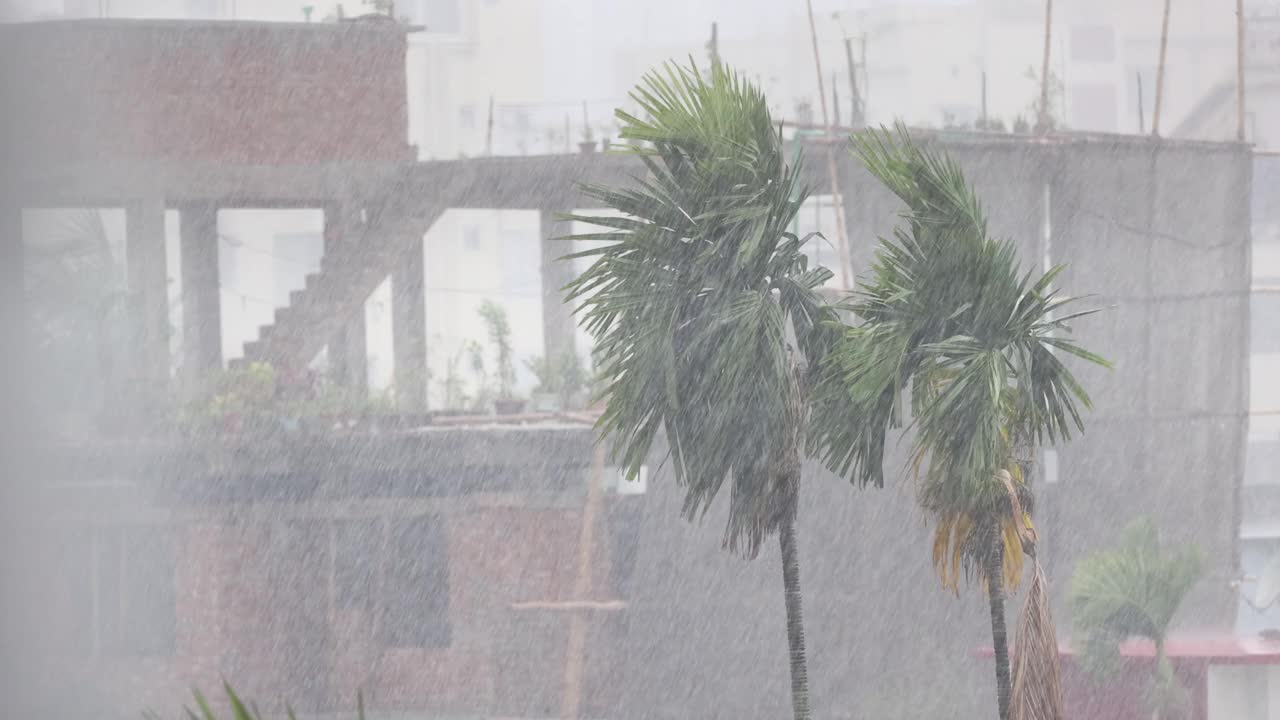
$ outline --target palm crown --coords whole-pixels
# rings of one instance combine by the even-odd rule
[[[790,508],[795,478],[777,471],[785,453],[798,449],[803,375],[795,370],[813,358],[833,316],[816,291],[832,274],[825,268],[809,267],[801,238],[786,231],[808,193],[799,180],[799,163],[789,165],[762,92],[716,62],[706,78],[694,68],[668,66],[647,75],[632,95],[645,119],[618,110],[622,136],[649,171],[628,189],[587,185],[583,192],[622,214],[617,218],[570,217],[608,229],[572,238],[606,243],[574,255],[594,259],[589,268],[569,286],[569,295],[597,344],[607,408],[600,420],[601,435],[610,436],[628,474],[637,473],[660,429],[665,432],[675,477],[686,489],[684,512],[690,516],[704,513],[726,480],[731,484],[731,504],[725,544],[752,556]]]
[[[1006,543],[1005,576],[1015,581],[1027,532],[1028,498],[1016,452],[1031,445],[1062,440],[1082,427],[1079,407],[1091,405],[1088,396],[1053,350],[1059,350],[1102,365],[1106,362],[1067,339],[1070,320],[1094,311],[1060,314],[1060,307],[1071,301],[1050,288],[1061,266],[1038,277],[1020,272],[1013,243],[989,236],[985,213],[958,166],[946,155],[921,146],[902,128],[866,132],[854,138],[854,150],[870,171],[905,203],[904,224],[882,241],[869,275],[845,307],[855,320],[826,359],[817,391],[810,443],[836,472],[852,475],[859,484],[882,485],[886,431],[904,423],[903,397],[910,394],[910,416],[916,431],[912,457],[921,478],[920,504],[938,519],[933,557],[946,585],[955,586],[960,566],[980,572],[981,535],[998,524]]]

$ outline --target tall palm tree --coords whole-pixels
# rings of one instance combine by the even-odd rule
[[[798,719],[810,717],[795,522],[806,410],[805,386],[835,316],[817,292],[832,273],[824,267],[809,267],[801,239],[786,230],[808,195],[799,180],[799,162],[788,165],[763,92],[717,62],[705,78],[693,67],[666,66],[645,76],[631,96],[647,116],[643,119],[619,110],[620,134],[649,171],[629,188],[586,186],[583,192],[619,212],[623,217],[571,217],[609,230],[571,238],[607,243],[572,256],[595,258],[590,267],[567,288],[585,327],[594,336],[606,407],[597,427],[630,477],[637,474],[662,430],[677,482],[686,490],[682,513],[691,519],[703,515],[727,481],[731,493],[724,546],[747,557],[756,556],[766,538],[777,532],[781,548],[794,716]]]
[[[990,237],[982,205],[957,166],[947,155],[921,146],[902,127],[856,134],[853,149],[869,170],[905,203],[904,224],[883,241],[869,276],[843,307],[854,319],[827,357],[816,388],[809,441],[836,473],[851,474],[858,484],[882,485],[886,433],[909,418],[915,431],[912,464],[919,479],[919,502],[935,521],[933,563],[947,588],[958,591],[961,574],[978,578],[989,591],[1000,719],[1008,719],[1010,673],[1003,593],[1019,581],[1024,551],[1035,545],[1025,473],[1030,449],[1043,442],[1056,443],[1082,427],[1079,407],[1091,404],[1087,395],[1055,353],[1059,351],[1101,364],[1106,362],[1067,339],[1068,321],[1092,311],[1057,316],[1069,300],[1050,289],[1061,267],[1039,276],[1020,272],[1014,244]]]
[[[1131,637],[1142,637],[1153,641],[1155,652],[1150,700],[1154,717],[1158,718],[1186,704],[1165,654],[1165,644],[1170,623],[1181,602],[1202,574],[1203,557],[1196,547],[1179,548],[1172,552],[1162,551],[1156,526],[1147,519],[1138,519],[1125,529],[1118,547],[1097,553],[1081,561],[1073,575],[1070,594],[1073,626],[1084,666],[1097,675],[1110,674],[1119,663],[1119,643]]]

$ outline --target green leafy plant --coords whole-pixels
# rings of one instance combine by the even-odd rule
[[[256,362],[222,370],[208,377],[204,389],[185,408],[182,417],[186,428],[199,432],[237,432],[248,427],[258,427],[271,422],[278,417],[280,408],[277,400],[278,376],[273,367],[266,363]]]
[[[467,346],[464,345],[446,359],[445,364],[445,371],[439,382],[444,408],[448,410],[460,410],[466,407],[469,399],[466,393],[466,384],[459,367],[467,354]]]
[[[567,287],[583,326],[592,335],[605,408],[597,426],[602,437],[611,439],[616,461],[632,479],[639,473],[660,430],[665,436],[676,481],[685,489],[683,512],[689,519],[703,516],[723,487],[730,487],[729,516],[723,542],[728,549],[754,558],[769,535],[778,534],[782,561],[794,717],[810,717],[795,523],[810,368],[817,364],[835,316],[817,291],[832,273],[824,267],[809,268],[803,240],[787,230],[808,193],[801,186],[799,163],[789,165],[762,91],[716,62],[706,77],[694,66],[667,65],[648,74],[631,94],[645,119],[619,109],[620,135],[648,172],[629,187],[584,186],[584,193],[617,212],[616,216],[568,216],[604,231],[572,236],[596,246],[568,257],[593,259],[591,266]]]
[[[533,390],[535,394],[555,395],[563,408],[570,408],[586,386],[587,374],[578,355],[572,351],[553,356],[539,356],[525,360],[525,365],[535,376],[537,383]]]
[[[1091,406],[1088,395],[1056,355],[1058,351],[1104,365],[1105,361],[1068,340],[1071,321],[1094,311],[1062,313],[1070,301],[1051,288],[1062,266],[1040,276],[1020,272],[1014,243],[989,236],[985,211],[957,164],[944,153],[921,145],[901,126],[863,132],[853,138],[853,150],[870,172],[907,205],[892,239],[883,239],[869,275],[843,307],[854,319],[827,358],[818,382],[810,442],[834,472],[853,475],[857,484],[882,486],[887,432],[909,420],[916,430],[910,462],[919,480],[919,503],[935,520],[932,561],[946,587],[958,592],[961,576],[975,577],[988,589],[1001,720],[1008,719],[1011,681],[1003,594],[1020,580],[1024,552],[1035,545],[1030,519],[1032,499],[1024,476],[1030,447],[1067,440],[1073,430],[1084,429],[1079,408]]]
[[[515,371],[513,359],[514,355],[511,339],[511,331],[505,308],[487,299],[481,305],[478,312],[486,327],[490,343],[494,352],[496,392],[498,400],[508,400],[514,398]]]
[[[1098,552],[1080,561],[1072,578],[1070,594],[1074,635],[1083,666],[1099,678],[1115,672],[1120,662],[1119,644],[1132,637],[1146,638],[1155,645],[1155,660],[1148,699],[1157,717],[1179,713],[1186,705],[1185,690],[1178,685],[1165,653],[1165,644],[1172,619],[1185,597],[1202,575],[1204,560],[1198,548],[1190,546],[1167,550],[1161,547],[1158,530],[1149,519],[1141,518],[1128,525],[1116,548]]]
[[[222,716],[232,720],[265,720],[266,716],[261,713],[254,703],[242,700],[229,683],[224,682],[223,687],[230,710],[230,715]],[[214,711],[210,703],[199,689],[192,689],[196,708],[184,707],[183,713],[186,720],[220,720],[220,716]],[[365,720],[363,694],[358,691],[355,720]],[[153,711],[145,711],[143,715],[144,720],[162,720],[161,716]],[[296,713],[286,706],[285,717],[289,720],[296,720]]]

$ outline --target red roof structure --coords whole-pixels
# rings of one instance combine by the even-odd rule
[[[1062,673],[1066,717],[1096,720],[1145,720],[1151,716],[1144,698],[1155,654],[1154,643],[1145,639],[1131,639],[1121,644],[1120,653],[1124,661],[1120,669],[1104,679],[1095,678],[1073,660],[1076,654],[1068,643],[1060,643],[1059,654],[1063,658]],[[1166,641],[1165,651],[1179,682],[1188,692],[1191,704],[1190,720],[1225,720],[1209,714],[1209,668],[1223,666],[1280,665],[1280,634],[1243,636],[1218,633],[1175,634]],[[984,646],[976,650],[977,657],[988,658],[994,655],[990,647]]]

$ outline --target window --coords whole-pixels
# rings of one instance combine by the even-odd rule
[[[1245,580],[1238,589],[1239,599],[1235,631],[1241,635],[1252,635],[1267,629],[1280,629],[1280,603],[1275,602],[1275,597],[1262,597],[1264,593],[1269,594],[1274,588],[1275,577],[1267,577],[1267,583],[1260,589],[1260,584],[1264,577],[1273,575],[1280,552],[1280,538],[1271,537],[1241,538],[1240,545],[1240,567]]]
[[[1280,485],[1280,433],[1269,435],[1251,435],[1248,439],[1246,446],[1245,474],[1243,481],[1243,485]]]
[[[481,235],[480,228],[475,225],[464,225],[462,231],[464,248],[469,251],[478,251],[482,249]]]
[[[1255,354],[1280,354],[1280,292],[1253,292],[1250,297],[1251,352]],[[1276,278],[1276,285],[1280,287],[1280,278]],[[1276,368],[1280,369],[1279,363]]]
[[[386,573],[382,596],[383,604],[382,626],[384,643],[390,647],[447,647],[451,641],[451,628],[449,620],[449,587],[447,540],[441,520],[434,515],[392,520],[386,555]]]
[[[1072,61],[1083,62],[1111,62],[1115,60],[1115,33],[1112,27],[1104,25],[1076,25],[1071,28],[1070,41],[1071,55]]]
[[[339,610],[373,610],[377,579],[377,563],[382,556],[383,534],[382,522],[374,520],[355,520],[336,522],[334,529],[334,607]]]

